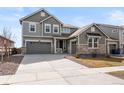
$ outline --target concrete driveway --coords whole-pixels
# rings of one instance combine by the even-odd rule
[[[12,77],[8,79],[6,83],[9,84],[55,84],[59,85],[76,84],[124,84],[124,80],[117,78],[107,74],[98,72],[98,70],[93,73],[91,73],[92,71],[93,70],[84,66],[69,60],[63,57],[67,55],[65,55],[55,54],[57,55],[47,54],[42,54],[40,55],[25,55],[25,56],[18,70],[15,75],[11,76]]]

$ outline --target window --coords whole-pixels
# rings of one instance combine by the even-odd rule
[[[97,48],[98,46],[98,38],[94,38],[94,48]]]
[[[88,38],[88,47],[91,48],[98,48],[99,41],[98,38],[95,38],[92,37]]]
[[[29,23],[29,31],[32,32],[36,32],[36,24],[34,23]]]
[[[53,25],[53,33],[59,33],[59,25]]]
[[[63,33],[70,33],[70,28],[63,28]]]
[[[91,32],[95,32],[95,27],[91,27]]]
[[[45,33],[51,33],[51,24],[45,24]]]
[[[88,47],[92,47],[92,38],[89,38],[88,43]]]

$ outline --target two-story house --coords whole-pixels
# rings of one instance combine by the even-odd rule
[[[23,48],[23,52],[26,53],[30,54],[47,53],[69,53],[69,41],[68,39],[69,35],[78,29],[79,28],[68,24],[65,24],[63,23],[54,16],[46,11],[47,10],[41,9],[37,11],[20,19],[20,23],[22,24],[22,28]]]
[[[76,27],[68,24],[65,24],[58,19],[47,11],[43,9],[41,9],[37,11],[20,19],[20,23],[22,24],[22,33],[23,43],[22,41],[23,49],[23,53],[31,54],[48,53],[69,53],[71,54],[78,53],[82,54],[87,55],[91,54],[95,52],[98,54],[100,54],[104,55],[109,54],[124,53],[124,28],[121,26],[116,26],[104,24],[100,24],[94,23],[84,26],[81,28]]]

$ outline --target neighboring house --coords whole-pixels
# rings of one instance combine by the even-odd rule
[[[73,38],[75,38],[73,39],[77,38],[76,44],[77,48],[76,49],[76,53],[87,54],[91,54],[95,52],[98,54],[117,54],[124,53],[124,28],[120,26],[115,26],[111,25],[103,24],[92,23],[92,24],[85,26],[80,29],[76,31],[71,35],[68,37]]]
[[[12,50],[13,47],[14,49],[14,41],[13,41],[2,36],[0,36],[0,53],[5,53],[5,51],[11,54]]]
[[[68,53],[73,54],[77,53],[84,54],[91,54],[95,52],[95,53],[100,54],[107,54],[124,53],[124,28],[120,26],[117,26],[102,24],[93,23],[85,26],[81,28],[76,27],[68,24],[65,24],[59,20],[54,16],[49,13],[45,10],[43,9],[41,9],[31,14],[20,19],[20,23],[22,24],[22,33],[23,43],[22,41],[23,47],[23,53],[31,54],[48,53]]]

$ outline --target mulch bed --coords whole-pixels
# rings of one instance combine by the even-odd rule
[[[11,56],[8,58],[9,57],[4,57],[4,61],[2,62],[0,62],[0,76],[5,75],[11,75],[15,74],[23,58],[23,56]]]

